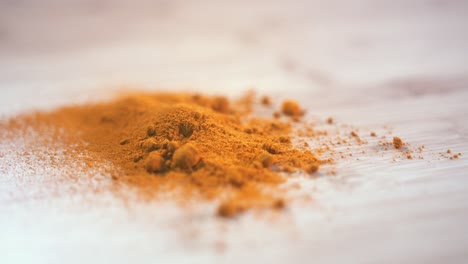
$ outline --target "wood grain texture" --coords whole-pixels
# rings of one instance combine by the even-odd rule
[[[399,136],[413,147],[424,145],[423,159],[408,160],[392,150],[381,152],[371,137],[363,136],[369,143],[364,154],[357,154],[338,163],[336,176],[306,180],[299,177],[292,180],[301,184],[303,193],[311,195],[313,200],[294,203],[285,214],[271,216],[247,215],[235,221],[220,221],[211,217],[214,204],[200,204],[187,211],[179,209],[169,202],[156,204],[122,203],[109,193],[94,193],[92,187],[109,184],[99,170],[82,182],[68,182],[66,173],[72,165],[77,173],[85,173],[84,164],[64,164],[60,166],[24,153],[35,139],[34,133],[23,135],[14,141],[0,141],[0,263],[103,263],[208,262],[237,263],[241,262],[366,263],[465,263],[468,256],[468,232],[464,226],[468,219],[468,47],[466,1],[377,1],[365,0],[343,1],[142,1],[137,3],[122,1],[79,1],[72,3],[52,0],[39,3],[24,1],[4,1],[0,3],[0,113],[7,116],[34,109],[48,110],[64,104],[86,102],[103,99],[124,86],[128,88],[191,90],[238,95],[252,86],[260,93],[268,93],[277,101],[286,98],[297,98],[307,108],[310,120],[322,120],[331,115],[339,125],[347,124],[356,127],[364,136],[373,129],[378,135]],[[438,154],[449,149],[463,154],[459,160],[450,160]]]

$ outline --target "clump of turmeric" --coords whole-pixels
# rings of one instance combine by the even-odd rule
[[[197,165],[201,158],[198,149],[190,143],[188,143],[183,146],[175,151],[173,155],[172,160],[173,167],[187,170],[191,170],[195,165]]]
[[[403,144],[403,140],[402,142],[401,138],[397,137],[393,137],[393,146],[397,149],[398,149],[402,148]]]
[[[261,99],[261,103],[266,106],[270,106],[271,104],[271,100],[269,96],[263,96]]]
[[[297,117],[303,115],[304,113],[303,109],[300,106],[296,101],[292,100],[287,100],[283,102],[281,109],[282,113],[288,116]]]
[[[160,154],[156,152],[153,152],[149,154],[146,160],[146,170],[150,173],[156,173],[164,171],[164,167],[165,165],[164,160]]]
[[[282,172],[303,171],[309,173],[315,173],[323,162],[319,160],[313,152],[294,147],[289,135],[292,131],[290,123],[274,119],[257,118],[246,114],[251,106],[245,100],[241,103],[233,102],[224,97],[212,97],[188,94],[161,93],[163,94],[141,94],[131,95],[108,102],[102,103],[62,108],[50,113],[37,113],[23,118],[25,123],[36,129],[46,126],[66,131],[69,136],[66,143],[78,150],[85,151],[88,155],[82,158],[91,166],[99,166],[104,162],[111,162],[114,168],[110,173],[113,180],[120,185],[128,186],[137,191],[144,199],[150,199],[170,190],[177,190],[178,198],[182,200],[191,199],[192,195],[220,203],[216,214],[223,217],[232,217],[248,210],[258,208],[282,209],[286,206],[283,194],[279,187],[286,180],[288,174]],[[298,104],[293,101],[286,101],[281,108],[285,115],[298,116],[304,113]]]

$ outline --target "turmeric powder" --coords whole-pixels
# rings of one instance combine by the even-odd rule
[[[174,93],[158,93],[154,94],[131,94],[106,102],[65,107],[49,112],[41,112],[16,116],[5,122],[0,121],[0,139],[5,140],[32,131],[41,136],[38,144],[46,149],[58,142],[67,149],[62,153],[71,160],[86,164],[91,171],[105,171],[114,192],[125,199],[129,189],[135,191],[142,200],[152,200],[162,196],[168,196],[182,202],[200,198],[217,203],[216,215],[229,218],[254,209],[280,210],[288,206],[287,194],[282,185],[294,171],[312,175],[323,169],[323,163],[334,163],[336,159],[354,158],[351,146],[355,143],[359,146],[367,144],[366,137],[376,137],[378,133],[358,134],[353,127],[341,127],[337,133],[329,133],[300,118],[306,111],[294,100],[285,100],[279,109],[274,109],[271,100],[256,100],[251,93],[237,101],[220,96],[205,96],[198,94]],[[378,142],[377,152],[387,150],[392,146],[408,159],[421,158],[424,146],[420,146],[416,157],[410,145],[397,136],[389,142],[383,134]],[[257,117],[251,113],[255,102],[273,111],[271,117]],[[333,129],[338,124],[329,117],[326,127]],[[440,153],[448,159],[460,159],[462,154],[447,155]],[[316,156],[325,154],[329,156],[325,161]],[[311,137],[317,142],[303,140]],[[337,171],[331,170],[328,174],[335,175]],[[74,177],[84,177],[82,173]]]
[[[396,149],[398,149],[402,148],[403,144],[403,140],[402,142],[401,138],[397,137],[393,137],[393,144]]]
[[[98,167],[104,162],[112,162],[113,168],[110,174],[114,182],[133,188],[145,199],[149,199],[169,190],[177,190],[180,199],[189,199],[194,195],[201,198],[216,201],[219,205],[216,214],[222,217],[233,217],[244,211],[257,208],[281,209],[286,206],[285,198],[279,187],[287,178],[287,172],[302,170],[306,173],[315,173],[323,162],[311,151],[294,147],[289,137],[291,130],[291,124],[274,118],[257,118],[247,115],[251,106],[249,100],[233,102],[224,97],[209,97],[196,94],[160,93],[158,94],[138,94],[130,95],[107,102],[61,108],[50,113],[37,113],[14,118],[6,125],[8,130],[20,125],[40,131],[45,127],[65,131],[68,136],[65,143],[87,153],[84,158],[89,165]],[[304,111],[295,103],[285,103],[282,111],[287,114],[300,115]]]
[[[283,102],[282,107],[282,112],[286,115],[294,117],[299,117],[297,116],[303,115],[304,111],[302,110],[300,106],[296,101],[292,100],[287,100]]]

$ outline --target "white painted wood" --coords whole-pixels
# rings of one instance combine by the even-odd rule
[[[364,134],[373,129],[381,136],[390,130],[415,147],[425,145],[424,160],[401,160],[394,150],[374,154],[376,142],[369,140],[365,153],[342,160],[336,165],[337,175],[310,180],[295,179],[314,200],[294,203],[286,213],[272,217],[249,214],[236,221],[220,221],[210,216],[215,205],[201,204],[188,211],[181,211],[170,203],[144,204],[133,202],[122,204],[109,193],[96,194],[91,191],[91,186],[109,184],[99,174],[91,181],[56,184],[71,169],[69,163],[59,167],[21,152],[35,136],[26,135],[13,142],[0,142],[0,263],[92,263],[221,262],[388,263],[465,263],[468,256],[468,232],[464,226],[468,221],[468,58],[467,5],[465,1],[283,1],[142,1],[138,3],[122,1],[36,1],[4,1],[0,3],[0,113],[7,116],[35,109],[48,110],[64,104],[98,100],[123,87],[180,89],[237,95],[254,86],[258,92],[272,94],[276,100],[287,97],[298,98],[307,108],[312,121],[332,116],[340,124],[354,125]],[[439,154],[447,149],[464,154],[458,161],[441,158]],[[74,164],[77,173],[83,173],[82,165]]]

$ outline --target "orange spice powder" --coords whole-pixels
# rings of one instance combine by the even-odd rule
[[[299,171],[315,173],[323,162],[312,151],[295,147],[290,140],[291,123],[277,118],[256,118],[248,114],[252,108],[252,99],[248,96],[236,102],[232,102],[224,97],[211,97],[194,94],[133,94],[108,102],[61,108],[53,112],[24,115],[11,119],[3,129],[24,129],[31,128],[39,132],[53,129],[63,131],[68,135],[64,143],[79,151],[88,153],[83,158],[90,167],[98,167],[105,162],[110,162],[114,166],[108,173],[118,186],[132,187],[144,199],[151,199],[162,193],[175,192],[180,200],[188,200],[194,197],[216,201],[219,205],[216,214],[223,217],[232,217],[247,210],[266,208],[280,209],[285,207],[287,202],[280,186],[287,178],[288,173]],[[303,111],[295,101],[287,101],[282,108],[283,114],[291,116],[303,115]]]

